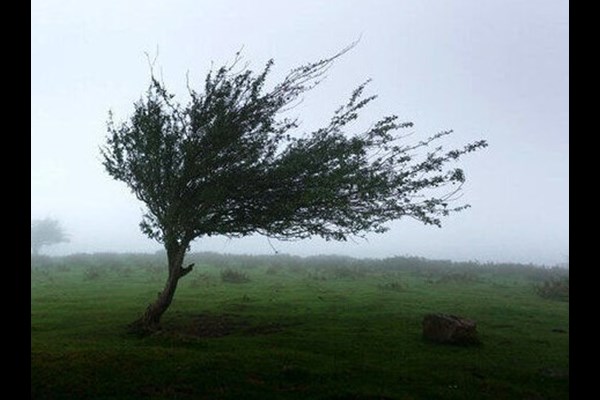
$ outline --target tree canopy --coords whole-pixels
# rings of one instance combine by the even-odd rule
[[[43,219],[36,219],[31,221],[31,247],[33,255],[38,255],[42,246],[51,245],[69,241],[68,237],[58,220],[48,218]]]
[[[125,183],[148,208],[140,227],[148,236],[165,243],[173,239],[183,244],[201,236],[222,235],[238,237],[256,233],[283,239],[317,236],[339,240],[371,231],[384,233],[386,222],[408,216],[427,224],[441,225],[441,216],[464,209],[468,205],[448,206],[465,180],[463,170],[448,167],[462,155],[487,145],[484,140],[445,152],[440,145],[420,157],[417,153],[453,131],[444,131],[412,144],[401,143],[407,137],[396,133],[414,124],[400,121],[395,115],[382,118],[365,131],[349,135],[346,128],[358,117],[359,110],[368,105],[377,96],[363,96],[368,80],[353,91],[348,102],[337,109],[327,126],[312,132],[294,136],[290,134],[298,125],[298,120],[280,116],[305,92],[317,85],[332,62],[346,52],[348,48],[332,57],[294,69],[271,90],[264,90],[266,79],[273,65],[272,59],[259,74],[247,68],[234,72],[239,60],[207,75],[202,93],[189,88],[191,100],[183,106],[176,102],[173,95],[153,75],[145,98],[135,103],[133,115],[128,122],[115,125],[111,115],[109,120],[107,144],[102,150],[105,168],[112,177]],[[439,189],[449,186],[453,187],[445,193]]]

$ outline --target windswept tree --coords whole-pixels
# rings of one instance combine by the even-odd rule
[[[450,206],[465,180],[464,171],[452,165],[463,155],[486,146],[486,141],[479,141],[448,151],[430,145],[452,132],[445,131],[413,143],[404,143],[407,136],[398,133],[414,124],[400,121],[396,115],[384,117],[364,130],[350,134],[347,130],[363,108],[377,97],[363,95],[368,81],[358,86],[351,94],[348,102],[337,109],[326,126],[311,132],[299,132],[298,120],[288,115],[304,93],[317,85],[333,62],[349,50],[352,45],[331,57],[292,69],[281,82],[266,90],[265,83],[273,64],[271,59],[259,73],[238,65],[239,52],[234,62],[208,73],[201,92],[188,87],[189,100],[182,106],[151,71],[151,81],[145,96],[135,103],[133,114],[126,122],[116,124],[109,112],[107,143],[101,148],[105,170],[115,179],[124,182],[147,207],[140,226],[143,233],[165,245],[168,265],[168,280],[157,298],[130,327],[149,332],[158,327],[161,317],[171,303],[179,280],[192,270],[193,264],[184,268],[184,258],[192,241],[205,236],[222,235],[230,237],[242,237],[256,233],[279,239],[299,239],[319,236],[326,239],[343,240],[370,232],[385,232],[387,222],[404,217],[411,217],[425,224],[440,225],[442,217],[464,209],[469,205]]]
[[[44,219],[31,220],[31,250],[33,255],[37,257],[42,246],[51,245],[69,241],[68,237],[57,219],[46,218]]]

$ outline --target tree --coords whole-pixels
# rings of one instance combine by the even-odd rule
[[[133,114],[127,121],[116,125],[109,111],[106,143],[101,149],[105,169],[114,179],[124,182],[147,208],[140,224],[142,232],[165,245],[168,267],[167,282],[157,298],[131,326],[134,330],[151,331],[159,326],[160,319],[171,303],[179,280],[192,270],[194,264],[184,267],[184,257],[192,241],[203,236],[222,235],[237,238],[256,233],[284,240],[319,236],[326,239],[341,240],[371,232],[386,232],[386,222],[404,217],[411,217],[426,224],[440,225],[442,216],[465,209],[468,205],[450,206],[465,179],[462,169],[446,167],[464,154],[486,146],[486,141],[478,141],[444,153],[440,145],[418,158],[418,152],[453,131],[445,131],[413,144],[401,144],[407,135],[398,135],[397,131],[414,126],[409,122],[399,122],[396,115],[384,117],[362,132],[349,135],[344,132],[358,116],[358,112],[377,97],[363,95],[368,80],[353,91],[348,102],[336,110],[327,126],[310,133],[298,134],[298,119],[284,116],[297,105],[301,95],[315,87],[335,60],[352,48],[354,44],[331,57],[292,69],[280,83],[267,90],[264,83],[274,63],[271,59],[260,73],[255,73],[246,66],[235,72],[240,56],[238,51],[234,62],[207,73],[202,93],[188,87],[189,100],[182,106],[155,76],[151,68],[151,81],[145,96],[135,103]]]
[[[42,246],[56,244],[69,241],[68,237],[60,225],[59,221],[49,218],[31,220],[31,246],[32,254],[35,256],[39,255],[39,252]]]

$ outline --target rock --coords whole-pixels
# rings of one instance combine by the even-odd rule
[[[438,314],[429,314],[425,316],[422,323],[423,331],[423,337],[434,342],[449,344],[457,344],[464,345],[481,343],[477,337],[476,322],[473,320],[453,315],[437,313]]]

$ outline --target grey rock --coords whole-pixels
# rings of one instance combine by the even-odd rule
[[[427,314],[422,321],[423,333],[424,338],[438,343],[464,345],[477,344],[481,343],[477,334],[476,325],[476,321],[459,316],[447,314],[437,313],[435,314]]]

